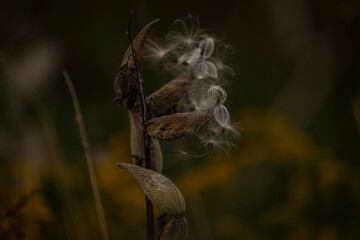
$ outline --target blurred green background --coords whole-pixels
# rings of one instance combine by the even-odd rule
[[[112,85],[116,70],[128,45],[128,39],[125,34],[130,10],[134,9],[133,34],[154,18],[161,18],[152,33],[152,37],[160,37],[169,30],[174,20],[182,19],[190,13],[199,19],[201,27],[218,36],[233,46],[230,63],[237,73],[227,87],[228,97],[227,105],[234,121],[240,123],[244,129],[243,136],[229,152],[220,156],[190,160],[176,154],[176,143],[165,142],[165,175],[173,179],[183,193],[187,204],[186,216],[189,223],[189,239],[211,240],[220,239],[360,239],[360,66],[359,62],[360,24],[360,2],[355,0],[307,1],[303,0],[213,1],[147,1],[143,0],[123,1],[1,1],[0,9],[0,239],[100,239],[100,232],[85,159],[74,118],[73,106],[61,72],[64,67],[69,71],[77,91],[96,164],[96,170],[105,209],[105,214],[111,239],[145,239],[145,206],[143,192],[133,179],[115,166],[116,161],[130,162],[128,117],[124,109],[118,109],[112,101],[114,96]],[[168,76],[159,74],[144,63],[145,92],[149,94],[169,80]]]

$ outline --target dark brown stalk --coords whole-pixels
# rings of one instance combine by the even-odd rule
[[[139,64],[131,35],[131,22],[133,14],[132,10],[129,18],[128,29],[127,33],[131,44],[132,56],[134,60],[137,74],[139,92],[142,109],[142,115],[143,131],[145,151],[145,166],[147,169],[151,169],[151,158],[150,154],[151,144],[151,139],[149,135],[148,135],[144,126],[145,123],[148,119],[148,110],[146,104],[144,93],[143,85],[143,81],[141,77]],[[147,240],[154,240],[154,223],[153,206],[150,200],[145,195],[146,203],[147,225]]]

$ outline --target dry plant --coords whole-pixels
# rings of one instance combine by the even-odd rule
[[[144,27],[133,41],[130,30],[132,14],[131,12],[127,33],[130,41],[130,45],[124,55],[114,81],[115,101],[119,106],[124,107],[129,111],[131,136],[130,141],[133,164],[117,163],[119,167],[131,174],[137,181],[146,195],[147,231],[147,240],[155,240],[154,227],[153,204],[164,212],[157,220],[157,231],[156,238],[160,240],[186,239],[188,228],[187,220],[184,216],[185,208],[185,202],[181,192],[170,179],[161,174],[163,163],[162,153],[159,140],[174,140],[190,134],[195,134],[209,153],[216,149],[224,150],[233,144],[228,140],[238,136],[237,128],[231,123],[229,113],[224,104],[227,96],[225,91],[222,87],[226,77],[233,74],[232,69],[225,65],[222,58],[229,48],[228,45],[201,30],[191,16],[187,17],[185,21],[179,20],[175,21],[176,29],[167,34],[163,42],[158,42],[147,39],[150,31],[159,20],[154,20]],[[141,73],[144,57],[152,62],[163,65],[164,69],[174,75],[175,79],[170,81],[149,96],[145,98]],[[166,214],[175,217],[166,225]],[[136,102],[139,95],[140,101]]]
[[[77,96],[76,92],[69,74],[67,70],[63,70],[63,75],[65,79],[71,95],[74,107],[76,119],[77,124],[79,128],[81,141],[82,141],[82,145],[84,150],[90,178],[91,185],[96,207],[98,218],[100,228],[102,237],[103,240],[107,240],[109,239],[106,225],[104,213],[100,195],[99,188],[97,183],[95,171],[94,164],[89,143],[85,126]]]

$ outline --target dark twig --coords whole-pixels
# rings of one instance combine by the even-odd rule
[[[150,158],[151,158],[150,154],[151,140],[150,136],[147,133],[144,127],[144,123],[148,120],[148,111],[145,99],[143,85],[143,81],[141,77],[139,64],[131,35],[131,22],[133,14],[132,10],[129,18],[128,29],[127,33],[130,41],[132,52],[132,56],[134,59],[137,75],[139,92],[142,109],[142,114],[143,134],[144,138],[145,160],[145,166],[147,169],[151,169],[151,163]],[[147,240],[154,240],[154,225],[153,206],[150,200],[145,195],[146,201],[147,224]]]

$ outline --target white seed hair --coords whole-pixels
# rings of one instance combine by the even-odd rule
[[[204,61],[200,61],[195,67],[194,70],[194,74],[197,79],[204,79],[209,77],[212,78],[217,78],[217,69],[215,65],[211,62],[206,60],[202,60]]]
[[[226,107],[222,104],[220,104],[214,108],[213,114],[214,118],[216,121],[220,126],[225,128],[231,124],[230,119],[230,115]]]
[[[199,114],[212,114],[212,118],[209,123],[202,127],[201,142],[203,146],[207,146],[224,151],[234,145],[226,139],[238,137],[239,133],[238,128],[231,122],[229,113],[224,104],[227,98],[226,92],[223,88],[224,84],[224,75],[234,76],[234,70],[224,64],[224,59],[229,52],[230,46],[199,28],[197,23],[190,15],[184,20],[175,20],[176,29],[165,35],[164,43],[158,43],[154,41],[148,41],[148,48],[149,56],[156,61],[161,60],[166,71],[176,76],[185,76],[191,79],[191,83],[187,88],[182,100],[178,105],[178,111],[182,112],[190,111],[194,111]]]
[[[222,104],[226,101],[227,95],[226,91],[220,86],[215,84],[211,84],[208,89],[208,97],[218,99],[221,104]]]
[[[206,38],[202,40],[199,44],[199,48],[203,49],[202,50],[202,54],[204,58],[208,58],[209,57],[213,54],[214,50],[214,38],[209,36],[206,37]]]
[[[147,42],[146,54],[145,57],[150,58],[150,59],[156,61],[154,62],[158,62],[163,59],[166,58],[167,53],[168,53],[174,49],[170,46],[167,46],[163,43],[159,41],[155,41],[148,39]]]

